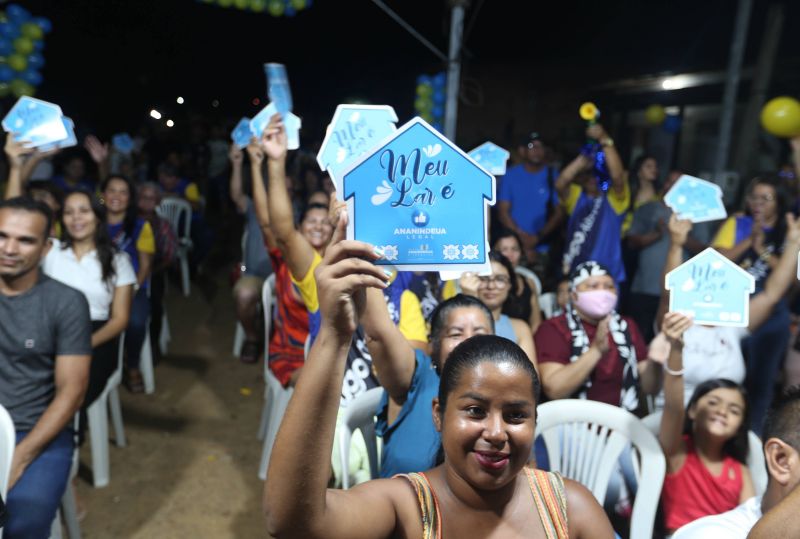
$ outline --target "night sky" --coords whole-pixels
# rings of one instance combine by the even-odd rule
[[[250,101],[267,93],[262,64],[272,60],[287,64],[297,112],[311,130],[327,123],[336,105],[354,96],[395,107],[402,122],[411,116],[416,76],[444,69],[443,63],[369,0],[315,0],[313,6],[290,19],[203,4],[190,0],[32,0],[17,2],[34,13],[51,19],[54,31],[46,37],[44,80],[36,96],[59,103],[79,124],[79,131],[94,131],[104,136],[123,130],[132,131],[147,119],[149,108],[157,108],[180,123],[190,112],[212,119],[219,115],[236,118],[258,112]],[[600,2],[545,2],[541,0],[472,0],[466,19],[465,75],[480,66],[500,66],[513,72],[536,72],[543,84],[560,84],[558,77],[567,70],[574,74],[565,84],[590,84],[645,74],[726,68],[735,14],[736,0],[665,1],[607,0]],[[387,4],[446,53],[449,16],[445,0],[386,0]],[[786,2],[786,24],[778,58],[785,59],[800,57],[800,47],[790,21],[800,20],[800,2]],[[755,0],[745,64],[756,58],[768,2]],[[184,106],[174,103],[178,94],[187,100]],[[219,109],[211,108],[212,99],[219,99]]]

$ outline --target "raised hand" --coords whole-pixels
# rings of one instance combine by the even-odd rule
[[[243,152],[238,147],[235,143],[232,143],[229,148],[228,156],[230,161],[233,166],[237,167],[241,165],[243,161]]]
[[[475,297],[478,297],[478,289],[481,283],[480,278],[475,272],[464,272],[459,279],[459,286],[463,294]]]
[[[607,137],[607,133],[606,132],[601,124],[594,124],[589,126],[586,130],[586,137],[594,140],[600,141]]]
[[[369,287],[383,289],[388,285],[389,276],[379,267],[372,263],[381,257],[370,244],[358,241],[344,240],[348,218],[346,212],[341,212],[331,242],[327,248],[323,260],[318,266],[315,271],[322,322],[322,327],[326,327],[341,336],[349,336],[355,331],[366,304],[365,290]]]
[[[35,151],[27,141],[17,141],[12,133],[8,133],[6,139],[4,150],[9,160],[10,165],[17,168],[22,167],[25,160],[24,157],[31,154]]]
[[[252,165],[261,166],[265,157],[265,153],[263,148],[256,137],[252,137],[249,144],[247,145],[246,150]]]
[[[261,136],[260,142],[263,149],[269,159],[276,160],[281,160],[285,158],[287,153],[288,147],[287,137],[284,125],[279,114],[276,113],[271,119]]]
[[[84,141],[84,147],[90,155],[92,159],[95,163],[102,163],[108,158],[109,152],[109,147],[108,143],[104,144],[94,135],[88,135]]]
[[[685,332],[692,324],[692,318],[681,313],[677,312],[669,312],[665,314],[662,326],[662,332],[669,342],[671,347],[679,346],[683,346],[683,336]]]
[[[676,246],[683,247],[687,241],[688,235],[692,228],[692,221],[685,219],[679,219],[675,213],[673,213],[670,218],[668,225],[671,243]]]
[[[786,243],[795,245],[800,244],[800,218],[796,218],[793,213],[786,213],[786,232],[785,241]]]

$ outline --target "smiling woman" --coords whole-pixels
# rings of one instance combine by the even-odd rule
[[[492,335],[475,336],[454,347],[443,367],[439,392],[432,404],[433,422],[442,435],[444,461],[431,470],[363,483],[347,491],[325,489],[330,475],[330,454],[347,351],[366,304],[366,288],[385,289],[388,277],[373,263],[380,257],[370,244],[343,240],[347,217],[341,213],[333,240],[316,272],[322,327],[300,375],[274,447],[265,490],[265,505],[270,533],[276,537],[333,538],[361,539],[391,537],[483,537],[487,536],[549,538],[582,537],[612,538],[613,532],[604,513],[589,491],[577,483],[526,466],[533,444],[539,383],[535,369],[525,353],[511,341]]]

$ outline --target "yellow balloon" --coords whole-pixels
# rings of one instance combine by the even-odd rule
[[[594,103],[590,102],[586,102],[581,105],[579,110],[579,114],[582,119],[587,121],[591,121],[596,119],[599,115],[599,111]]]
[[[765,130],[778,137],[785,138],[791,138],[796,136],[800,136],[800,102],[794,98],[786,96],[781,96],[768,101],[764,106],[761,112],[761,123]]]
[[[659,125],[663,123],[666,117],[666,112],[663,106],[656,104],[654,104],[647,107],[645,111],[645,118],[648,124],[653,125]]]

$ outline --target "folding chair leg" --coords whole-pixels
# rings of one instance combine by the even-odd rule
[[[171,340],[171,334],[167,314],[165,309],[162,315],[162,320],[160,333],[159,338],[159,345],[162,356],[166,355],[168,350],[168,345]]]
[[[71,483],[70,481],[61,502],[60,514],[64,516],[64,522],[66,526],[69,539],[81,539],[81,532],[77,514],[77,507],[75,498]]]
[[[92,461],[93,481],[96,488],[104,487],[108,485],[110,477],[108,429],[107,404],[105,399],[97,399],[87,410],[91,448]]]
[[[115,436],[115,442],[118,447],[122,447],[126,446],[126,441],[123,423],[118,389],[115,386],[109,393],[109,405],[111,413],[111,418]]]
[[[180,262],[182,278],[182,290],[185,297],[188,297],[190,294],[190,276],[188,260],[188,256],[186,255],[180,257]]]
[[[245,334],[244,329],[241,323],[237,322],[234,338],[232,355],[235,357],[239,355],[245,340]]]
[[[144,342],[140,354],[140,370],[142,374],[143,381],[146,394],[152,394],[155,390],[154,371],[151,341],[148,321]]]

